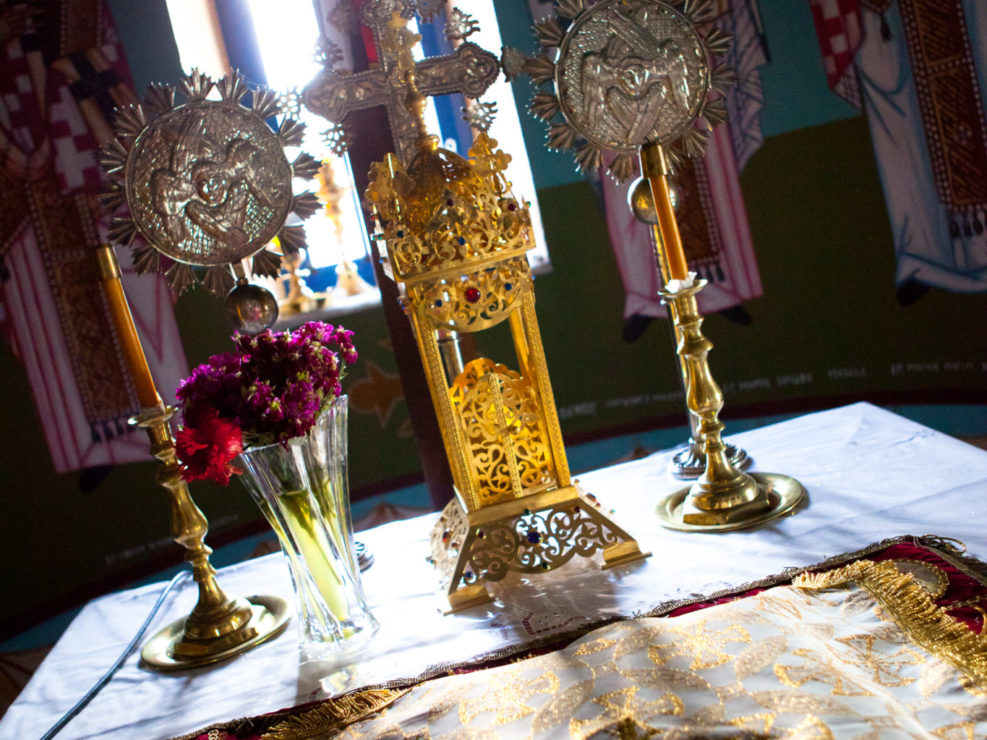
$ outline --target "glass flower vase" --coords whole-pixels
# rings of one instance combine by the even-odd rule
[[[340,643],[360,635],[369,636],[378,626],[367,605],[353,544],[348,491],[347,454],[348,398],[341,395],[317,420],[313,427],[305,436],[292,439],[285,445],[278,443],[244,450],[239,458],[243,482],[277,536],[289,567],[296,598],[299,638],[303,645]]]

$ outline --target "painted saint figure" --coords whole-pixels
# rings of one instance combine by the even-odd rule
[[[894,238],[897,297],[902,306],[911,303],[932,286],[960,292],[987,291],[987,100],[983,93],[987,79],[987,5],[981,0],[946,0],[934,3],[921,0],[864,0],[847,3],[810,0],[830,89],[866,113]]]

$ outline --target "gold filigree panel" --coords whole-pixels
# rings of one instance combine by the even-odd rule
[[[443,575],[443,587],[447,589],[453,610],[480,602],[471,590],[486,583],[501,581],[509,573],[531,574],[552,571],[566,564],[574,557],[588,557],[602,550],[604,563],[628,562],[644,557],[628,534],[606,516],[595,498],[571,486],[523,498],[499,506],[497,516],[490,518],[488,508],[466,514],[456,498],[447,505],[434,525],[430,538],[431,552],[430,560]]]
[[[479,358],[468,363],[450,390],[450,397],[466,440],[467,449],[477,481],[481,506],[509,500],[547,488],[557,484],[548,438],[535,385],[516,372],[487,358]]]
[[[530,285],[530,271],[525,257],[516,257],[488,269],[419,284],[412,289],[413,300],[422,307],[424,313],[436,327],[463,332],[476,332],[492,327],[504,320]]]
[[[478,578],[485,581],[500,581],[511,571],[522,573],[534,573],[553,570],[567,563],[575,556],[588,557],[597,551],[616,544],[626,538],[626,534],[600,515],[590,502],[580,505],[556,507],[521,514],[513,518],[492,522],[478,529],[476,538],[471,543],[465,580],[467,584]]]

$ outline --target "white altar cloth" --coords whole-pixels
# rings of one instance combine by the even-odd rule
[[[580,485],[616,511],[613,515],[653,556],[642,562],[600,572],[593,561],[575,561],[556,572],[512,582],[495,603],[446,617],[439,612],[436,572],[426,561],[429,531],[436,514],[392,523],[359,534],[375,556],[375,563],[364,575],[364,585],[381,629],[349,666],[300,660],[293,622],[282,636],[228,662],[202,669],[165,674],[142,670],[134,654],[97,697],[57,737],[62,738],[152,738],[177,736],[216,722],[293,706],[364,685],[421,674],[428,666],[459,661],[614,614],[630,615],[667,601],[737,586],[798,566],[804,566],[896,536],[933,534],[963,540],[972,556],[987,560],[987,452],[871,405],[860,403],[801,417],[728,438],[752,454],[755,471],[783,473],[797,478],[809,491],[809,505],[797,514],[752,530],[718,534],[679,533],[661,528],[653,512],[661,497],[683,485],[667,472],[672,451],[582,475]],[[95,599],[82,610],[0,722],[0,738],[38,738],[105,672],[144,619],[163,583]],[[287,570],[280,552],[220,570],[219,583],[232,595],[276,594],[292,600]],[[189,582],[163,607],[151,631],[187,614],[195,603],[195,588]]]

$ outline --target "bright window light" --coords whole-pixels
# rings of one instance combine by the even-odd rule
[[[214,5],[210,0],[166,0],[169,15],[182,67],[188,73],[194,68],[215,79],[225,76],[230,68],[222,38],[219,22]]]
[[[321,67],[315,59],[315,52],[319,39],[319,23],[311,0],[250,0],[249,7],[269,88],[281,92],[300,90],[320,73]],[[320,161],[328,162],[332,170],[339,200],[337,212],[338,224],[329,223],[326,217],[312,216],[305,223],[309,259],[313,268],[317,269],[337,264],[344,259],[354,261],[369,254],[365,227],[347,158],[333,155],[321,138],[321,134],[328,126],[326,121],[303,108],[297,117],[307,126],[302,149]]]

